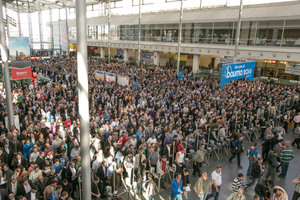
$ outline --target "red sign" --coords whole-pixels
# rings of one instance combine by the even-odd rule
[[[31,67],[28,67],[24,68],[11,68],[12,78],[13,80],[20,79],[31,79],[32,77]]]

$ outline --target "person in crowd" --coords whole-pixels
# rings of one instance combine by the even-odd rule
[[[217,166],[215,170],[213,171],[211,175],[212,183],[212,193],[208,195],[207,195],[206,199],[211,199],[209,198],[214,197],[214,200],[218,200],[219,199],[219,195],[222,183],[222,168],[221,166]]]
[[[227,199],[228,200],[246,200],[246,198],[243,194],[243,189],[241,188],[240,187],[237,191],[232,193]]]
[[[259,182],[258,182],[255,187],[255,192],[261,199],[265,199],[270,198],[271,191],[270,190],[273,186],[274,188],[274,182],[271,180],[263,180]]]
[[[193,159],[194,161],[194,168],[193,175],[197,175],[196,174],[197,171],[198,177],[201,177],[201,168],[204,161],[205,152],[204,151],[204,146],[200,146],[199,150],[196,153]]]
[[[182,177],[181,173],[176,173],[176,178],[172,181],[171,188],[171,200],[182,200],[182,196],[185,192],[182,186],[183,182],[182,184],[181,176]]]
[[[198,178],[193,188],[197,195],[198,195],[199,199],[200,200],[205,200],[208,194],[212,192],[211,189],[212,188],[211,179],[207,177],[207,173],[205,172],[203,172],[201,177]]]
[[[232,187],[233,192],[238,192],[238,191],[241,187],[243,190],[244,186],[243,182],[244,176],[242,173],[239,173],[237,177],[233,180]]]
[[[262,157],[258,157],[257,161],[253,164],[251,172],[252,181],[247,184],[246,183],[245,190],[247,190],[247,188],[257,184],[261,178],[264,171],[263,159]]]
[[[297,178],[296,176],[296,178],[292,180],[292,183],[295,184],[295,190],[293,194],[292,200],[298,200],[300,196],[300,173]]]
[[[247,176],[250,176],[252,171],[253,164],[255,163],[257,159],[257,155],[258,153],[256,147],[257,149],[257,143],[254,143],[253,146],[251,146],[247,152],[247,156],[249,161],[249,164],[247,172]]]
[[[280,158],[281,162],[280,161],[281,167],[281,174],[278,176],[282,177],[286,177],[287,172],[289,167],[289,164],[294,157],[294,154],[292,150],[290,149],[288,143],[287,145],[286,143],[285,148],[280,154]]]
[[[148,180],[149,180],[147,184],[146,191],[146,195],[148,198],[148,200],[152,200],[154,195],[157,193],[157,187],[153,179],[153,177],[150,173],[148,176]]]
[[[243,150],[243,140],[244,138],[241,134],[238,139],[234,140],[232,144],[232,155],[229,160],[230,163],[232,163],[232,161],[236,156],[237,158],[237,162],[238,168],[242,169],[243,167],[241,166],[240,159],[241,154]]]

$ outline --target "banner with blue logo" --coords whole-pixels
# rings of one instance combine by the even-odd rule
[[[153,59],[154,57],[154,53],[152,52],[147,52],[143,51],[142,54],[142,58],[144,58]]]
[[[184,81],[184,71],[179,71],[178,74],[178,79]]]
[[[124,50],[118,49],[117,50],[117,55],[120,56],[124,56]]]
[[[255,61],[251,62],[239,63],[231,64],[227,64],[222,66],[221,79],[220,88],[221,88],[228,83],[234,80],[244,78],[248,79],[252,81],[253,81],[254,71],[255,65]]]
[[[136,82],[134,82],[133,85],[137,91],[138,89],[139,91],[140,85],[140,83]]]

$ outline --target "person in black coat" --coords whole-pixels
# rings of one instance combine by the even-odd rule
[[[104,193],[106,185],[107,179],[107,166],[106,161],[102,161],[102,165],[98,168],[97,172],[97,176],[98,176],[100,180],[99,182],[99,186],[101,197],[101,198],[105,198]]]
[[[7,182],[7,186],[6,186],[8,193],[9,193],[13,192],[13,193],[17,192],[17,189],[20,184],[23,184],[19,182],[18,182],[15,176],[12,176],[10,180]],[[14,190],[14,185],[16,189],[14,192]]]
[[[38,187],[37,186],[33,186],[31,191],[26,194],[25,196],[27,200],[31,200],[34,196],[35,194],[35,200],[42,200],[42,197],[41,192],[38,191]]]
[[[28,187],[29,189],[29,186],[32,190],[33,185],[31,181],[27,179],[29,178],[26,177],[24,179],[23,177],[22,183],[18,185],[17,191],[17,195],[15,196],[24,195],[27,193],[27,192],[31,192],[29,191],[26,192],[26,189],[24,188]]]
[[[74,197],[73,191],[73,187],[71,183],[69,183],[67,179],[63,179],[62,183],[59,185],[62,185],[62,192],[66,191],[71,197]]]
[[[71,162],[69,166],[67,167],[65,177],[68,181],[70,183],[73,185],[73,191],[77,190],[76,189],[77,184],[78,186],[77,176],[77,172],[75,166],[75,162]]]
[[[264,181],[257,183],[257,185],[255,187],[255,193],[260,196],[260,197],[265,199],[269,197],[270,195],[270,193],[269,188],[273,187],[274,184],[272,180],[264,180]]]
[[[12,163],[12,167],[15,169],[21,166],[22,167],[26,169],[28,168],[28,163],[26,159],[25,159],[23,155],[22,157],[22,153],[19,153],[13,158]]]
[[[252,165],[252,172],[251,170],[252,181],[250,183],[246,184],[246,188],[250,187],[250,186],[254,185],[259,181],[264,170],[263,169],[264,166],[262,165],[263,161],[263,158],[261,157],[259,157],[256,162]]]
[[[42,153],[41,151],[35,162],[35,164],[37,164],[38,165],[40,169],[45,170],[45,160],[44,156],[45,158],[45,154],[42,150]]]

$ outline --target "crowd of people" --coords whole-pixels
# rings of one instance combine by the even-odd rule
[[[138,182],[138,191],[145,191],[148,199],[152,200],[161,188],[166,190],[168,179],[174,173],[175,177],[171,184],[171,199],[178,200],[189,198],[187,192],[193,188],[201,200],[213,198],[218,200],[222,182],[222,166],[218,166],[211,175],[202,170],[207,150],[212,142],[216,144],[222,141],[230,141],[232,157],[228,158],[230,163],[237,157],[237,167],[242,168],[240,158],[242,151],[247,151],[249,162],[247,173],[253,180],[247,184],[243,183],[243,174],[239,174],[233,181],[232,186],[233,193],[228,198],[229,200],[246,199],[242,193],[254,185],[255,194],[254,199],[288,200],[284,189],[276,185],[277,171],[281,171],[280,177],[285,177],[288,171],[289,163],[294,156],[289,144],[284,139],[290,128],[295,134],[295,140],[291,145],[300,145],[300,132],[299,87],[275,85],[267,82],[240,80],[229,83],[220,90],[218,80],[212,77],[202,78],[189,74],[185,76],[185,80],[178,80],[176,71],[170,67],[138,66],[115,63],[108,64],[97,59],[89,59],[89,101],[90,113],[90,152],[92,173],[91,194],[92,199],[105,199],[108,195],[108,185],[116,195],[122,186],[131,187],[134,182]],[[81,173],[80,126],[78,107],[78,87],[76,58],[57,58],[44,61],[33,61],[32,70],[49,81],[34,88],[27,85],[13,85],[12,92],[14,113],[19,116],[20,127],[6,127],[5,120],[8,112],[3,89],[0,95],[0,134],[0,199],[25,199],[29,200],[38,199],[50,200],[65,199],[78,199],[80,191]],[[260,138],[263,142],[262,152],[258,153],[255,142],[248,151],[243,148],[244,128],[259,127]],[[108,82],[96,79],[94,74],[96,70],[129,76],[131,83],[127,86],[122,86],[115,82]],[[189,166],[193,167],[193,174],[200,177],[192,188],[189,178]],[[300,175],[292,182],[297,185],[293,200],[297,200],[300,194]],[[132,82],[140,82],[140,89],[135,88]],[[191,150],[196,151],[189,163],[187,157],[191,156]],[[250,132],[251,141],[255,140],[254,132]],[[157,173],[161,176],[158,182]]]

